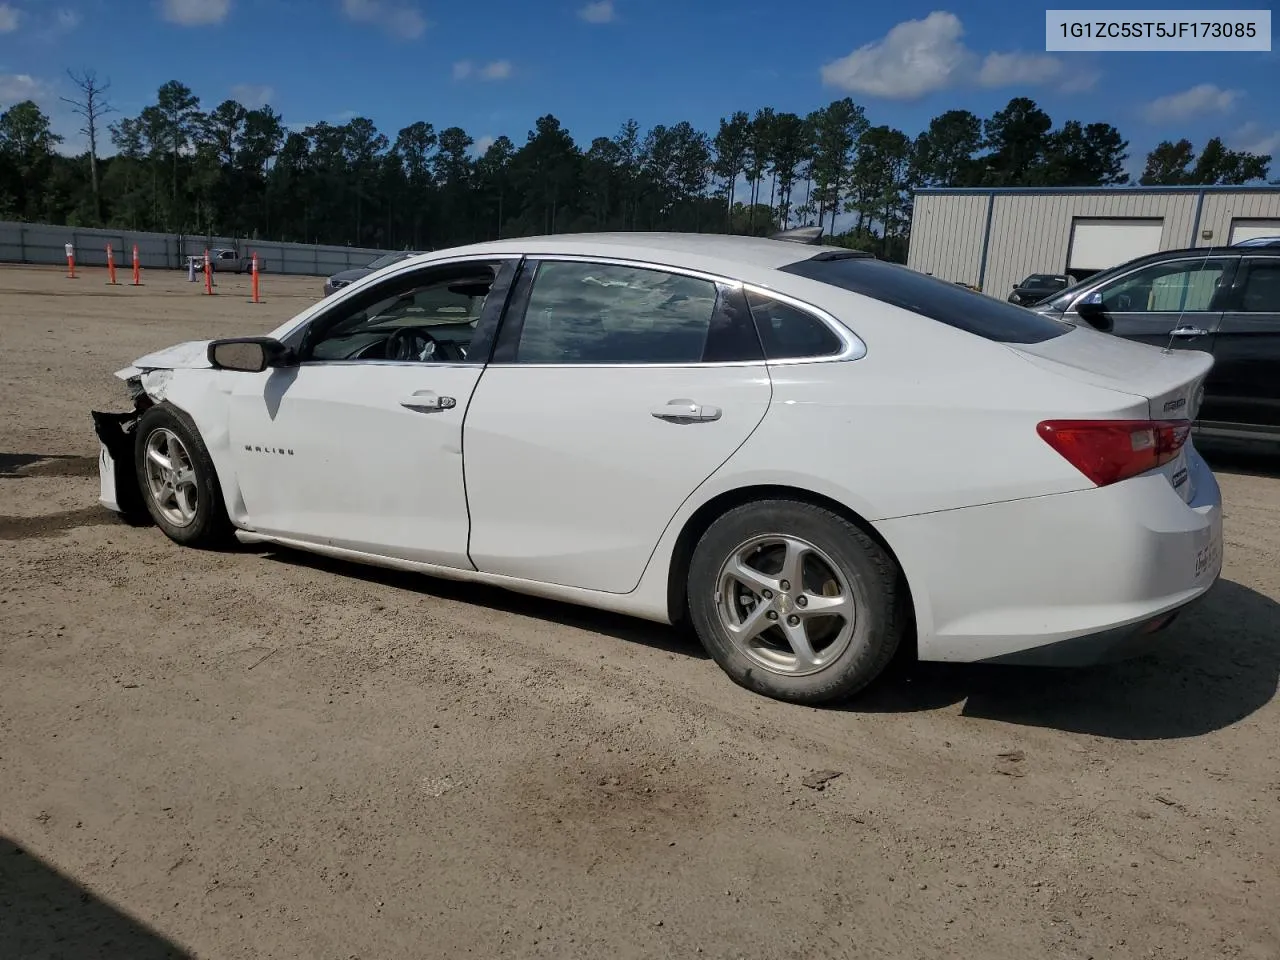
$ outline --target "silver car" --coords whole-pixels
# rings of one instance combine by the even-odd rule
[[[327,296],[357,280],[376,271],[406,258],[418,255],[417,251],[398,251],[379,256],[364,267],[345,270],[331,276],[324,282],[324,295]]]

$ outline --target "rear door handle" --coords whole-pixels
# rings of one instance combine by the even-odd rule
[[[1174,329],[1171,333],[1171,337],[1186,338],[1193,338],[1208,335],[1209,331],[1206,329],[1190,326],[1182,326]]]
[[[436,412],[451,409],[456,406],[456,401],[453,397],[437,395],[434,391],[425,390],[416,392],[400,401],[401,406],[414,411],[423,413]]]
[[[721,418],[722,412],[720,408],[712,405],[700,404],[688,399],[675,399],[660,407],[651,410],[651,415],[656,418],[675,423],[691,423],[715,421]]]

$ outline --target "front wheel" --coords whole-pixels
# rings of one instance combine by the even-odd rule
[[[194,423],[186,413],[168,404],[160,404],[149,409],[140,419],[136,433],[135,464],[144,501],[151,516],[169,538],[183,545],[205,548],[219,546],[227,540],[231,530],[214,465]]]
[[[688,579],[689,610],[697,633],[709,654],[737,684],[772,698],[803,704],[833,703],[850,697],[875,679],[891,661],[904,631],[897,565],[884,548],[857,526],[829,510],[799,501],[771,500],[737,506],[712,523],[695,548]]]

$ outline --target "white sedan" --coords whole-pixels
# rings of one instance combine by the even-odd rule
[[[811,704],[846,698],[874,679],[904,644],[926,660],[1082,664],[1136,649],[1218,579],[1223,556],[1218,483],[1188,439],[1211,357],[1135,344],[1038,314],[855,252],[761,238],[639,234],[549,236],[481,244],[415,256],[357,281],[263,337],[186,343],[142,358],[117,374],[132,387],[134,411],[94,414],[101,443],[102,503],[150,518],[178,544],[209,547],[231,537],[503,587],[668,623],[689,619],[707,650],[735,682],[770,697]]]

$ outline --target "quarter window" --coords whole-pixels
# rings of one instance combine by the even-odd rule
[[[1247,268],[1247,273],[1241,293],[1240,310],[1247,313],[1280,313],[1280,261],[1249,261]]]
[[[773,360],[832,356],[840,352],[843,345],[839,337],[822,321],[810,313],[768,296],[748,290],[747,298],[767,359]]]
[[[1101,291],[1103,307],[1110,313],[1186,312],[1203,312],[1209,309],[1227,265],[1225,260],[1197,260],[1151,265],[1119,280]]]
[[[709,334],[718,309],[719,291],[715,282],[656,270],[594,263],[545,261],[538,264],[524,317],[515,357],[517,364],[591,364],[696,363],[707,359]]]

